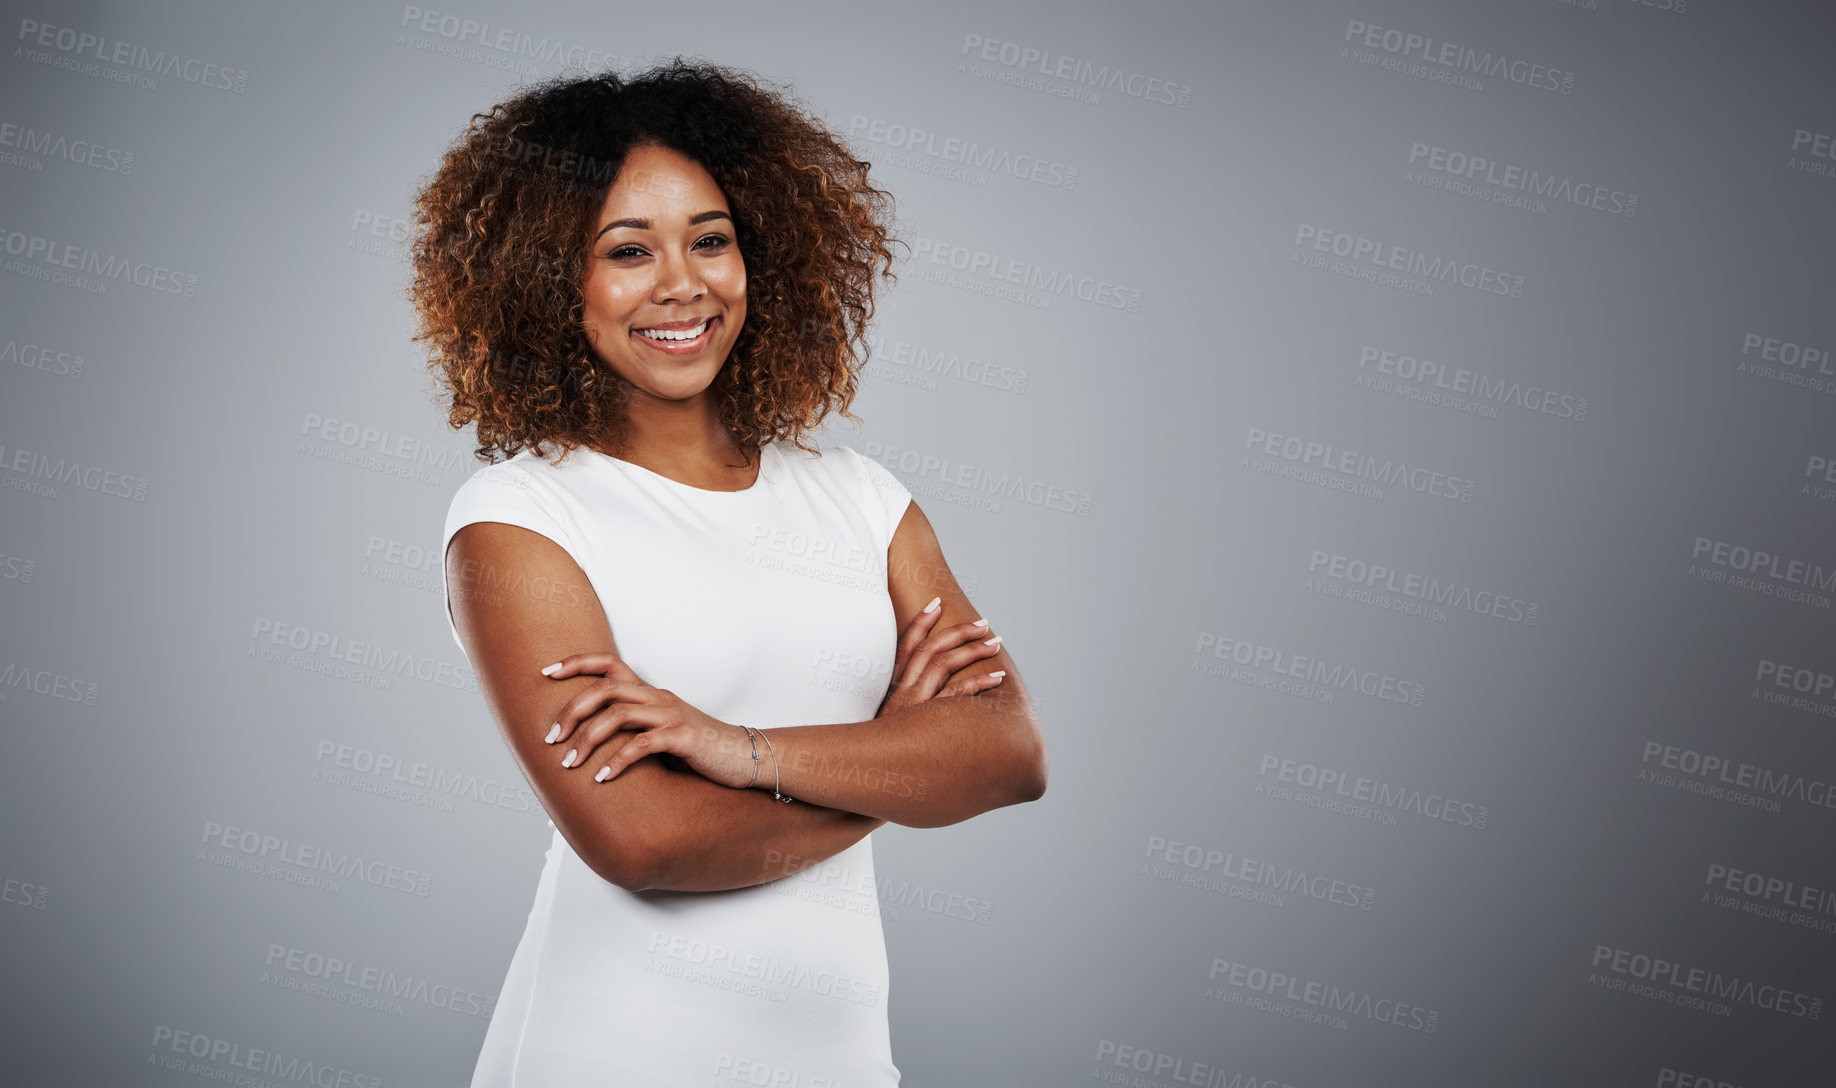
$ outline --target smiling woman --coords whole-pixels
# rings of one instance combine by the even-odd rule
[[[897,1084],[887,1014],[890,982],[869,833],[887,821],[932,828],[1042,796],[1048,768],[1038,718],[1007,650],[952,577],[930,523],[897,478],[847,445],[803,440],[832,409],[849,418],[877,282],[891,273],[888,199],[823,125],[741,72],[679,62],[627,80],[610,75],[540,84],[475,118],[418,197],[413,298],[453,427],[475,426],[484,466],[454,494],[444,530],[448,616],[504,739],[556,828],[474,1072],[473,1087],[686,1084],[743,1070],[776,1083]]]
[[[636,417],[647,420],[668,404],[685,403],[712,385],[745,324],[747,311],[746,270],[726,200],[714,178],[690,157],[656,143],[632,147],[600,213],[605,224],[596,232],[582,287],[584,328],[598,358],[628,384],[627,395],[654,401],[637,409]]]

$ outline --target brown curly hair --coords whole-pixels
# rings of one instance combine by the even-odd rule
[[[407,293],[418,314],[415,340],[428,344],[428,371],[450,398],[447,423],[457,430],[475,422],[479,460],[494,461],[552,441],[567,450],[594,442],[621,449],[626,438],[625,381],[596,356],[586,336],[582,287],[592,226],[630,148],[653,143],[684,154],[706,168],[728,200],[748,280],[746,321],[712,387],[722,424],[744,450],[786,437],[805,449],[800,436],[832,410],[859,423],[849,410],[867,354],[866,328],[873,315],[876,278],[892,279],[891,195],[869,183],[868,166],[788,94],[736,69],[679,59],[627,79],[608,72],[584,78],[557,77],[528,87],[472,120],[415,197],[411,249],[414,280]]]

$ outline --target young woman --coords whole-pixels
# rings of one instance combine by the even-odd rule
[[[831,409],[850,419],[877,280],[891,276],[890,201],[836,137],[784,95],[735,70],[679,61],[632,78],[561,79],[527,88],[474,120],[418,196],[413,298],[453,427],[475,425],[483,467],[454,496],[445,524],[448,615],[505,740],[550,815],[556,832],[474,1073],[473,1086],[678,1085],[731,1076],[760,1084],[896,1085],[887,1020],[887,971],[869,833],[884,822],[933,828],[1043,795],[1048,765],[1036,713],[1010,657],[952,577],[929,522],[898,479],[848,446],[803,439]]]

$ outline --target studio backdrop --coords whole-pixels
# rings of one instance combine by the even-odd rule
[[[876,459],[908,486],[1035,694],[1052,762],[1047,796],[946,828],[874,834],[894,1055],[910,1085],[1351,1086],[1596,1085],[1759,1088],[1824,1082],[1836,985],[1836,306],[1836,30],[1813,0],[1248,0],[1225,3],[364,3],[9,3],[0,71],[0,881],[0,1079],[23,1085],[463,1085],[469,1077],[553,830],[503,743],[443,612],[440,531],[450,496],[481,464],[445,420],[404,296],[411,195],[473,113],[546,76],[700,56],[792,87],[893,192],[906,253],[876,321],[854,424],[831,416],[823,435]],[[703,1083],[841,1087],[731,1055]],[[851,577],[834,556],[789,540],[776,560],[818,578]],[[736,964],[667,964],[686,986],[732,987]],[[848,876],[813,868],[783,891],[819,899]],[[812,662],[814,682],[858,683],[849,661]]]

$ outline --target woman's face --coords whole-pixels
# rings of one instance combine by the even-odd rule
[[[699,163],[678,152],[651,144],[631,148],[594,224],[583,285],[585,330],[599,356],[632,386],[633,401],[650,397],[674,401],[692,398],[707,389],[725,361],[744,324],[746,313],[746,275],[727,201],[717,183]]]

